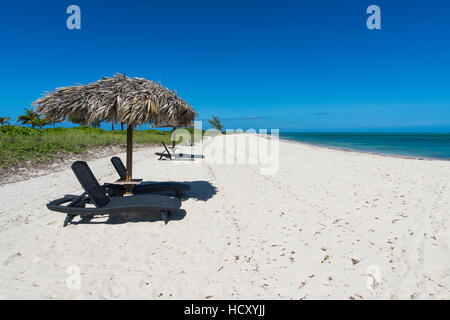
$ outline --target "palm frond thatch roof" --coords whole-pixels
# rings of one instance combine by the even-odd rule
[[[105,77],[98,81],[85,85],[58,88],[54,91],[45,93],[45,96],[33,102],[32,106],[37,108],[34,110],[51,121],[69,118],[84,118],[87,124],[98,121],[119,122],[131,125],[137,125],[155,122],[175,123],[179,126],[190,125],[197,114],[191,106],[177,95],[175,91],[170,90],[158,83],[142,78],[130,78],[122,74],[117,74],[113,77]]]

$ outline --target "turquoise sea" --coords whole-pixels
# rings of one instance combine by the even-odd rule
[[[320,146],[373,153],[421,158],[433,158],[450,160],[450,133],[389,133],[298,133],[280,132],[280,139],[285,139]]]

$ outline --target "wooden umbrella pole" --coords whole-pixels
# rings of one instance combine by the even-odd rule
[[[127,152],[127,157],[126,164],[127,168],[126,181],[131,181],[132,179],[132,159],[133,139],[133,125],[127,124],[127,148],[126,146]]]

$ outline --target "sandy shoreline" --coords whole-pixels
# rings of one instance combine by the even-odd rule
[[[66,194],[80,194],[81,188],[69,168],[26,180],[0,186],[0,299],[53,299],[292,299],[441,299],[450,297],[449,213],[450,209],[450,162],[437,160],[419,160],[336,150],[281,140],[279,171],[273,175],[263,175],[256,164],[220,164],[197,161],[190,163],[159,162],[153,153],[161,148],[145,148],[134,153],[134,175],[146,180],[165,181],[183,181],[191,185],[192,190],[184,196],[182,208],[166,226],[157,214],[140,216],[129,214],[115,219],[99,218],[90,223],[81,223],[62,228],[64,215],[46,210],[45,203]],[[100,182],[110,182],[117,179],[108,156],[88,162]],[[79,268],[81,275],[81,289],[70,290],[66,284],[72,266]]]
[[[97,149],[94,154],[90,149],[86,153],[76,154],[64,154],[36,165],[18,166],[13,168],[3,169],[1,172],[2,177],[0,180],[0,185],[26,180],[48,174],[51,172],[63,170],[67,168],[73,161],[80,160],[87,161],[97,159],[103,157],[111,157],[125,151],[125,146],[114,146],[101,148],[100,155]],[[309,147],[322,149],[326,149],[346,152],[359,153],[378,156],[405,159],[419,160],[436,161],[450,161],[450,159],[443,159],[427,157],[416,157],[404,155],[385,154],[381,153],[371,152],[341,148],[321,145],[317,145],[304,142],[280,138],[280,141],[287,143],[298,144]],[[145,145],[134,146],[134,150],[139,150],[147,148]],[[270,136],[262,135],[261,136],[270,139]]]

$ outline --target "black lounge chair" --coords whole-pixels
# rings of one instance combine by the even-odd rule
[[[154,154],[160,156],[159,160],[166,158],[170,160],[175,160],[192,161],[196,158],[204,158],[204,156],[202,155],[185,154],[181,153],[175,154],[171,154],[167,147],[163,141],[161,141],[161,142],[164,147],[165,151],[156,153]]]
[[[46,205],[49,210],[65,213],[67,214],[66,218],[64,222],[64,227],[73,220],[74,217],[78,215],[82,218],[91,218],[96,215],[109,215],[117,213],[130,212],[152,212],[159,211],[167,225],[171,211],[181,208],[181,202],[178,198],[161,195],[148,194],[120,197],[108,197],[105,192],[103,186],[102,188],[85,161],[77,161],[72,164],[72,169],[85,191],[81,196],[67,195],[62,198],[52,201]],[[96,207],[86,207],[87,204],[92,204]],[[62,204],[69,202],[68,206]]]
[[[157,192],[162,192],[171,191],[175,192],[176,196],[180,198],[182,193],[190,190],[190,186],[186,184],[171,182],[143,182],[133,187],[133,194],[139,194]],[[119,175],[121,180],[126,180],[126,169],[123,163],[119,157],[112,157],[111,161],[115,169]],[[125,191],[123,185],[111,184],[105,184],[104,186],[108,193],[115,195],[122,196]]]

